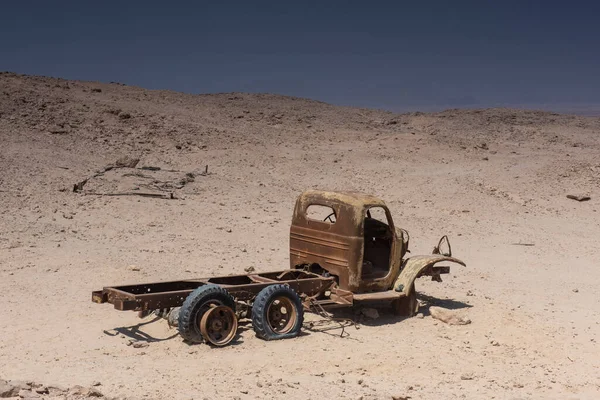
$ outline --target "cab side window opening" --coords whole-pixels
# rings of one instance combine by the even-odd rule
[[[333,224],[336,222],[336,216],[335,212],[331,207],[327,206],[320,205],[314,204],[310,204],[306,210],[306,217],[311,220]]]
[[[385,277],[389,271],[390,267],[390,259],[393,240],[393,235],[385,209],[381,207],[371,207],[366,212],[364,224],[364,249],[362,275],[362,279],[375,279]]]

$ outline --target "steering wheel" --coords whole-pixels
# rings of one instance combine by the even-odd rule
[[[329,220],[329,222],[333,224],[334,222],[332,218],[333,217],[335,217],[335,212],[333,212],[330,214],[326,217],[325,217],[323,221],[326,222]]]

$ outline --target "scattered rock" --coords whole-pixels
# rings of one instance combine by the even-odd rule
[[[73,192],[76,193],[83,191],[83,188],[86,183],[87,183],[88,179],[86,179],[84,180],[74,184],[73,188]]]
[[[577,293],[580,291],[576,288],[575,288],[571,290],[573,291],[571,292]]]
[[[177,327],[178,325],[178,320],[180,311],[180,307],[175,307],[169,311],[167,318],[168,324],[171,327]]]
[[[140,268],[138,266],[134,265],[130,265],[126,268],[130,271],[140,271]]]
[[[100,93],[103,91],[99,88],[93,88],[92,87],[91,92],[96,93]]]
[[[115,162],[115,167],[126,168],[135,168],[139,162],[141,160],[138,158],[134,158],[129,156],[125,156],[120,158]]]
[[[119,119],[124,120],[126,120],[132,118],[131,114],[126,112],[124,113],[120,113],[119,115]]]
[[[574,195],[570,194],[566,196],[567,198],[575,200],[580,202],[585,201],[587,201],[591,199],[591,197],[586,195]]]
[[[39,395],[29,390],[21,389],[20,391],[19,389],[18,396],[21,398],[27,399],[32,398],[39,398]]]
[[[463,380],[472,380],[474,379],[474,375],[471,373],[465,373],[461,375],[460,379]]]
[[[244,271],[247,273],[253,273],[255,270],[254,266],[250,266],[245,268],[244,267]]]
[[[377,319],[379,318],[379,314],[377,310],[373,308],[362,308],[361,310],[361,314],[370,319]]]
[[[6,398],[13,397],[17,396],[19,392],[21,389],[13,384],[9,382],[0,380],[0,398]]]
[[[500,343],[499,342],[495,340],[491,340],[490,343],[493,346],[500,346]]]
[[[92,388],[88,388],[81,386],[78,385],[73,387],[68,391],[68,395],[71,396],[93,397],[104,397],[103,394],[96,389]]]
[[[49,391],[48,387],[44,386],[40,386],[34,389],[36,393],[41,394],[48,394],[49,392]]]
[[[458,314],[456,311],[434,306],[429,307],[429,311],[432,317],[446,323],[450,325],[463,325],[470,324],[471,320]]]

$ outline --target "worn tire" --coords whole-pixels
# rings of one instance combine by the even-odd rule
[[[178,322],[178,330],[183,339],[192,343],[199,343],[204,342],[200,328],[200,320],[211,304],[227,306],[235,310],[235,301],[228,291],[217,285],[209,284],[198,288],[189,294],[179,311]]]
[[[304,318],[304,310],[299,296],[293,289],[286,285],[280,284],[275,284],[266,287],[258,293],[254,301],[252,308],[252,322],[253,328],[257,336],[264,340],[275,340],[295,337],[299,335],[301,330]],[[269,306],[278,298],[287,298],[295,310],[295,320],[290,330],[285,333],[279,333],[274,331],[270,325],[268,319]]]
[[[392,306],[394,313],[399,316],[409,317],[413,317],[417,313],[418,309],[418,303],[417,296],[415,288],[413,283],[410,293],[409,297],[404,297],[393,301]]]

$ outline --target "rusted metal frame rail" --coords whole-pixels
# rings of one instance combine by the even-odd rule
[[[263,275],[273,275],[285,277],[288,271],[271,272],[273,273],[245,275],[178,281],[107,287],[100,291],[92,292],[92,301],[99,303],[110,303],[118,310],[144,311],[181,306],[189,294],[198,287],[208,284],[217,284],[227,290],[239,301],[251,300],[265,287],[274,284],[287,284],[301,295],[314,296],[325,291],[335,283],[334,278],[304,273],[302,277],[290,279],[270,279]],[[233,283],[237,281],[248,281],[251,283]],[[291,275],[297,272],[292,270]]]

